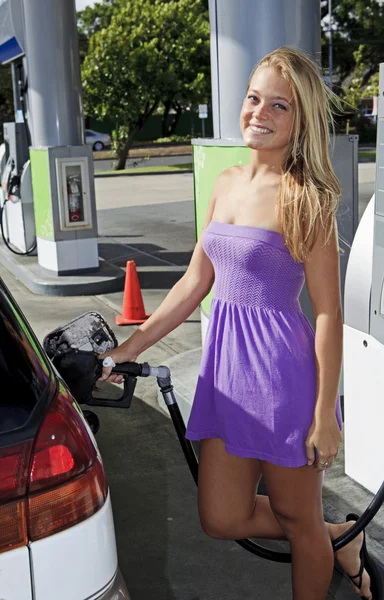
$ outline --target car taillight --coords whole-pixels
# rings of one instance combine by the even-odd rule
[[[101,460],[76,405],[70,396],[62,386],[51,404],[34,441],[8,448],[4,452],[0,450],[0,553],[26,544],[28,540],[34,541],[61,531],[86,519],[98,511],[104,504],[107,494],[107,485]]]
[[[38,432],[33,449],[28,493],[32,494],[40,490],[56,486],[83,473],[89,469],[96,459],[96,451],[83,420],[78,413],[68,394],[60,392],[53,401],[45,418]]]
[[[25,495],[28,482],[28,474],[32,445],[32,441],[27,443],[14,445],[0,450],[0,504],[2,505],[9,500],[14,500]]]
[[[15,501],[17,502],[7,504],[0,508],[0,553],[9,550],[23,546],[27,544],[27,532],[25,516],[25,505],[23,501]]]
[[[25,503],[24,499],[28,481],[28,474],[32,442],[24,444],[18,444],[4,449],[0,449],[0,552],[2,552],[25,545],[27,542],[27,532],[25,516]]]
[[[41,493],[28,498],[28,537],[32,542],[63,530],[82,521],[96,513],[105,502],[106,492],[105,477],[101,463],[98,458],[89,471],[77,479],[50,491]]]

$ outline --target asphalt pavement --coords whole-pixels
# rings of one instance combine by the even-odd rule
[[[234,543],[210,539],[201,530],[197,510],[195,485],[185,464],[170,418],[158,407],[156,383],[148,378],[138,381],[131,409],[96,409],[102,423],[97,439],[104,461],[112,497],[120,566],[133,600],[290,600],[290,565],[268,562],[251,555]],[[187,267],[195,241],[193,194],[193,180],[191,175],[174,174],[157,176],[97,178],[96,189],[101,256],[123,268],[128,259],[136,262],[146,310],[151,313],[159,305],[169,289],[182,275]],[[122,292],[98,296],[55,298],[33,295],[0,264],[0,275],[10,288],[40,340],[51,330],[88,310],[99,310],[111,325],[120,343],[132,334],[134,327],[121,328],[115,325],[115,317],[121,309]],[[158,365],[183,352],[199,347],[201,343],[199,310],[196,310],[180,327],[141,355],[139,359]],[[350,586],[336,571],[328,599],[349,600],[356,597]],[[360,215],[372,193],[374,184],[374,167],[364,165],[362,180],[364,194],[360,199]],[[272,547],[286,548],[286,544],[275,542]]]

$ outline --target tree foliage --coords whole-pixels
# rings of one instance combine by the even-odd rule
[[[78,12],[78,29],[82,32],[86,34],[89,39],[94,33],[95,33],[106,27],[110,24],[113,13],[117,6],[121,4],[120,0],[103,0],[102,4],[99,2],[94,6],[88,6],[83,10]]]
[[[378,71],[379,65],[384,59],[384,4],[382,7],[377,0],[333,0],[332,5],[333,68],[336,87],[342,87],[349,83],[350,78],[354,73],[356,65],[354,53],[358,51],[360,47],[365,46],[362,51],[361,62],[365,67],[362,77],[362,85],[366,84],[372,75]],[[321,0],[321,15],[323,20],[322,43],[323,54],[322,63],[324,67],[328,67],[329,61],[328,55],[329,29],[328,0]]]
[[[103,4],[94,6],[94,16],[99,15],[92,25],[82,17],[82,27],[87,27],[94,31],[89,40],[89,48],[82,67],[83,85],[86,112],[102,119],[107,116],[114,118],[128,132],[125,144],[121,149],[117,168],[124,168],[126,157],[135,135],[142,127],[147,119],[163,104],[176,103],[183,104],[209,100],[209,24],[206,3],[202,0],[117,0],[112,4],[108,0]]]
[[[353,77],[349,85],[343,88],[344,93],[344,97],[347,103],[356,109],[358,108],[365,94],[365,91],[363,87],[363,76],[366,69],[363,58],[364,52],[364,45],[360,45],[358,49],[353,54],[355,61],[355,68],[353,73]]]
[[[366,97],[371,97],[380,95],[379,94],[379,71],[376,72],[376,73],[371,76],[366,87]]]

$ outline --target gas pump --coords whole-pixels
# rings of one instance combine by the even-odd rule
[[[30,135],[26,111],[26,103],[25,64],[24,51],[25,45],[21,14],[21,0],[6,1],[0,3],[0,22],[2,26],[0,30],[0,64],[11,64],[14,100],[15,122],[5,123],[3,127],[4,143],[0,148],[0,227],[2,236],[7,248],[16,254],[23,255],[32,253],[36,247],[36,239],[34,218],[31,173],[29,158]]]
[[[384,204],[383,200],[384,146],[384,62],[380,67],[376,165],[376,186],[375,193],[363,215],[353,241],[346,277],[344,329],[344,383],[345,405],[345,472],[352,478],[374,494],[381,484],[384,464],[384,457],[382,445],[384,421],[383,389],[384,385],[383,373],[384,349]]]
[[[31,173],[26,128],[26,124],[22,123],[4,123],[4,134],[5,144],[3,161],[5,165],[1,172],[0,217],[0,227],[3,240],[9,250],[16,254],[25,255],[32,253],[36,247],[36,241]]]
[[[36,269],[23,269],[19,259],[7,260],[26,284],[40,289],[42,281],[50,286],[52,278],[75,275],[81,272],[98,274],[99,268],[98,241],[92,151],[84,142],[84,128],[82,108],[80,70],[76,20],[75,0],[0,0],[0,64],[11,63],[16,123],[4,124],[5,147],[0,151],[0,183],[1,233],[7,248],[18,255],[27,255],[37,249]],[[100,275],[96,282],[119,281],[122,272],[112,269],[107,278]]]

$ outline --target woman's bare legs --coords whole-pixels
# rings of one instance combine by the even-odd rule
[[[292,554],[292,580],[295,600],[324,600],[332,577],[334,557],[330,539],[335,539],[353,524],[324,524],[321,500],[322,474],[307,467],[289,469],[254,459],[245,459],[230,455],[225,451],[223,443],[215,438],[201,441],[198,492],[200,517],[203,528],[209,536],[221,539],[241,539],[247,537],[290,540]],[[360,565],[359,552],[362,541],[362,534],[337,554],[337,558],[343,568],[350,574],[357,573]],[[256,491],[262,475],[268,489],[269,497],[256,495]],[[365,571],[362,595],[370,599],[369,578]]]
[[[306,466],[298,468],[288,469],[262,461],[262,472],[268,492],[272,511],[290,543],[292,555],[292,578],[293,596],[295,600],[325,600],[332,579],[334,564],[334,555],[330,537],[326,526],[324,522],[322,504],[322,484],[323,474]]]

